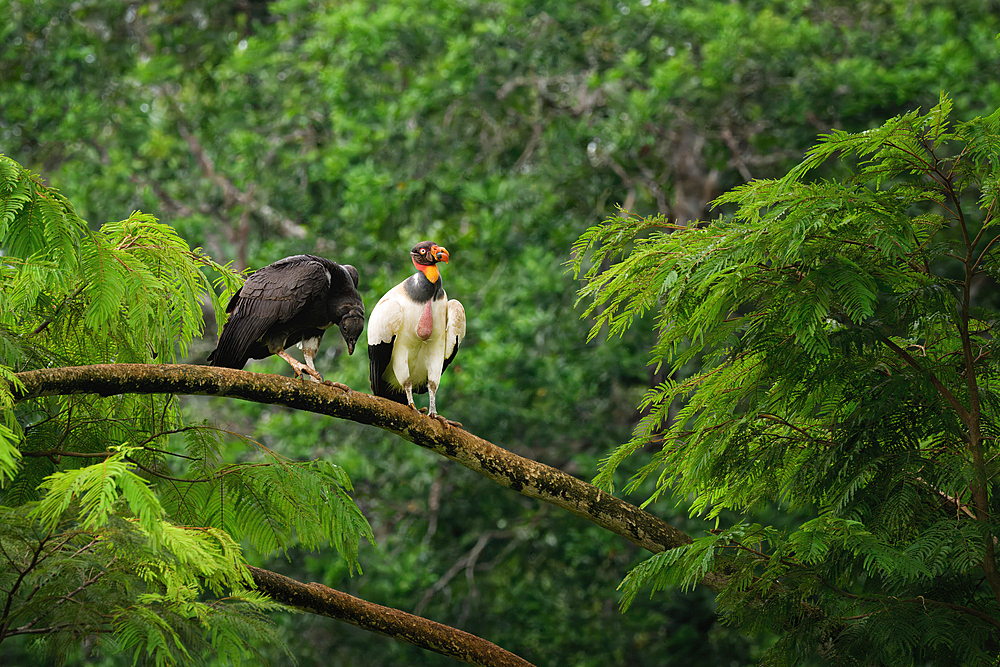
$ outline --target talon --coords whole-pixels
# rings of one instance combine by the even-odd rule
[[[417,409],[412,403],[410,407],[415,409],[422,414],[427,414],[427,408],[421,408]]]
[[[349,386],[345,384],[339,382],[333,381],[327,381],[329,380],[323,382],[324,385],[337,388],[345,392],[350,392],[351,390]]]
[[[453,427],[457,427],[461,428],[463,427],[461,423],[456,421],[450,420],[439,414],[432,414],[431,417],[438,421],[446,428]]]
[[[295,374],[295,378],[304,381],[307,379],[314,382],[323,382],[322,376],[317,372],[303,366],[301,369],[293,368]]]

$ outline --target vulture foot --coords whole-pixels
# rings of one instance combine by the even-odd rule
[[[323,382],[323,377],[319,372],[305,364],[302,363],[292,357],[283,350],[276,354],[284,359],[292,368],[297,379],[303,379],[303,373],[308,374],[311,380],[318,382]]]
[[[307,375],[310,380],[319,383],[323,383],[324,381],[322,375],[317,371],[310,369],[307,367],[302,367],[302,373],[295,374],[303,380]]]
[[[434,414],[430,416],[440,422],[445,428],[452,427],[464,428],[462,424],[456,421],[450,420],[439,414]]]
[[[345,384],[339,382],[327,380],[323,382],[324,385],[337,388],[345,392],[350,392],[351,390],[349,386]]]

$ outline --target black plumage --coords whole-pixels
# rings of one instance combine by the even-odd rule
[[[282,357],[291,365],[297,377],[304,372],[318,380],[323,380],[312,363],[326,328],[337,325],[351,355],[364,326],[365,309],[358,288],[359,276],[356,268],[311,255],[297,255],[282,259],[260,269],[249,276],[245,284],[232,297],[226,309],[230,316],[221,333],[217,348],[207,357],[210,365],[241,369],[250,358],[259,359],[275,354]],[[297,343],[301,344],[306,365],[286,354],[285,349]]]

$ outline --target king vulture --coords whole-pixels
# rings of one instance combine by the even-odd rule
[[[260,359],[275,354],[289,362],[298,378],[304,372],[317,381],[322,381],[322,376],[315,370],[314,361],[321,340],[327,328],[337,324],[351,354],[364,326],[364,306],[358,290],[359,275],[355,268],[312,255],[296,255],[279,260],[251,274],[243,285],[232,297],[226,309],[230,316],[221,333],[217,348],[207,357],[210,365],[241,369],[249,358]],[[305,364],[294,359],[284,349],[298,343],[302,347]]]
[[[437,264],[450,261],[448,250],[432,242],[424,241],[414,246],[410,252],[411,259],[418,272],[394,287],[379,300],[372,312],[367,333],[369,348],[371,388],[374,394],[414,407],[413,393],[429,392],[429,415],[447,423],[445,419],[437,415],[436,395],[442,373],[455,357],[466,330],[466,320],[463,305],[456,300],[448,301]]]

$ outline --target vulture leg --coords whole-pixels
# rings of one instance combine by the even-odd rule
[[[345,392],[350,391],[350,388],[345,384],[338,382],[326,380],[324,381],[322,377],[315,368],[314,360],[318,352],[319,344],[321,339],[319,337],[305,338],[299,343],[302,350],[306,365],[312,371],[310,375],[322,382],[326,385],[335,387]]]
[[[320,340],[319,338],[313,337],[314,338],[303,339],[300,344],[305,362],[308,367],[311,371],[310,375],[322,382],[322,377],[315,368],[314,359],[317,354]]]
[[[309,375],[311,379],[318,382],[322,382],[322,377],[318,372],[293,358],[286,351],[282,350],[277,353],[277,354],[291,365],[295,373],[296,378],[301,378],[302,374],[305,373]]]
[[[448,419],[443,416],[439,414],[434,416],[435,419],[440,422],[443,426],[448,427],[454,426],[455,427],[464,428],[462,423]]]
[[[437,417],[436,406],[436,392],[438,387],[438,383],[433,381],[428,381],[429,404],[428,415],[432,417]]]
[[[417,409],[414,402],[413,395],[413,385],[408,364],[408,351],[404,348],[394,348],[391,362],[392,366],[392,371],[403,390],[409,407],[413,409]]]
[[[438,387],[438,383],[428,382],[429,404],[428,415],[437,420],[445,427],[453,426],[462,427],[462,423],[449,420],[436,412],[436,391]]]

